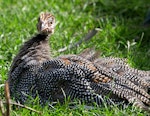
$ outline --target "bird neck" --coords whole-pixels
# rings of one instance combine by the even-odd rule
[[[50,47],[48,39],[49,39],[49,35],[38,34],[24,44],[20,51],[21,56],[22,60],[28,61],[30,61],[26,59],[31,59],[33,60],[29,62],[35,63],[35,62],[37,63],[41,63],[45,61],[50,59],[51,55],[50,57]]]
[[[49,35],[46,35],[38,34],[36,35],[26,42],[25,43],[21,48],[19,52],[14,59],[12,64],[11,69],[13,69],[14,70],[17,66],[23,62],[27,65],[31,65],[36,64],[34,65],[39,65],[45,61],[50,60],[51,58],[50,51],[49,40],[48,42]]]

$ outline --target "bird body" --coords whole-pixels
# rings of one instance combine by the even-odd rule
[[[41,13],[38,22],[38,26],[37,28],[39,32],[36,36],[31,39],[24,44],[19,53],[15,58],[12,64],[10,71],[8,80],[10,89],[11,96],[17,98],[15,99],[24,104],[27,99],[27,95],[31,95],[34,99],[38,93],[41,103],[44,104],[48,102],[58,101],[63,102],[66,97],[68,97],[72,100],[77,99],[87,103],[96,103],[99,105],[103,105],[105,99],[107,104],[111,104],[112,102],[117,103],[127,102],[132,104],[145,110],[150,110],[150,94],[149,96],[148,91],[150,84],[150,75],[149,71],[141,71],[130,67],[126,62],[126,60],[118,58],[99,58],[99,52],[93,51],[92,49],[88,49],[77,55],[68,55],[60,56],[56,58],[51,58],[48,41],[48,37],[54,32],[55,19],[54,16],[49,13]]]

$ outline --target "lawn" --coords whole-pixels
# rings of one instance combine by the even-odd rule
[[[7,76],[12,60],[17,53],[21,45],[31,37],[37,33],[36,26],[38,14],[42,11],[46,11],[50,12],[55,15],[57,21],[57,25],[55,30],[55,34],[50,38],[50,43],[52,51],[54,57],[59,55],[66,54],[75,54],[79,53],[86,48],[95,46],[94,47],[101,52],[102,57],[112,56],[116,57],[127,58],[129,64],[133,67],[144,70],[150,70],[150,28],[142,26],[144,20],[147,14],[150,7],[150,3],[149,0],[86,0],[60,0],[56,2],[56,0],[0,0],[0,98],[3,99],[4,97],[4,89],[2,85],[4,83],[8,76]],[[29,106],[37,110],[42,112],[44,116],[54,115],[63,116],[61,115],[68,116],[76,115],[79,116],[81,115],[86,116],[90,115],[95,116],[99,115],[110,116],[118,115],[121,116],[129,115],[136,116],[144,116],[149,114],[140,110],[130,106],[123,109],[116,107],[106,106],[108,107],[96,107],[90,110],[85,109],[83,104],[79,105],[79,107],[74,109],[69,108],[67,102],[63,105],[56,105],[54,110],[47,107],[42,108],[37,102],[36,105],[26,104]],[[91,39],[87,42],[83,42],[79,47],[60,53],[59,54],[58,50],[76,42],[83,38],[88,33],[95,28],[99,28],[98,33]],[[23,108],[15,109],[11,110],[11,116],[28,116],[30,115],[35,116],[39,114],[35,113]]]

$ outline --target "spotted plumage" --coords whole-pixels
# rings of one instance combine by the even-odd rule
[[[109,58],[99,58],[99,52],[97,52],[92,49],[88,49],[77,55],[68,55],[60,56],[56,58],[52,58],[50,53],[50,49],[48,41],[49,36],[54,32],[55,22],[54,16],[49,13],[41,13],[39,18],[37,26],[38,34],[33,37],[23,45],[18,54],[14,59],[10,70],[8,79],[10,90],[11,96],[21,103],[25,103],[28,96],[32,96],[34,99],[38,95],[42,104],[57,101],[63,102],[67,96],[71,100],[78,99],[86,103],[90,103],[91,104],[96,103],[99,105],[103,105],[105,99],[107,104],[116,103],[123,103],[121,102],[131,103],[136,106],[142,109],[146,110],[150,110],[150,96],[148,92],[150,84],[150,71],[143,71],[132,68],[128,65],[124,59],[108,57]]]

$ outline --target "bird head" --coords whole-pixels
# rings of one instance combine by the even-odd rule
[[[39,33],[46,35],[50,35],[50,34],[54,33],[55,23],[55,17],[50,13],[46,12],[42,12],[41,14],[40,12],[40,15],[38,19],[37,29]]]

